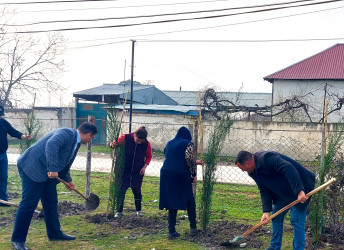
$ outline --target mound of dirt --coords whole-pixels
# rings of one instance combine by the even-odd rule
[[[344,250],[344,233],[342,232],[334,232],[334,231],[327,228],[324,228],[323,233],[317,244],[315,244],[311,241],[313,240],[310,231],[308,227],[306,234],[306,238],[305,249],[317,250],[320,249],[327,249]]]
[[[105,223],[112,226],[112,230],[108,233],[112,233],[126,229],[132,230],[127,237],[131,239],[142,237],[145,235],[152,234],[163,231],[167,231],[167,222],[165,217],[155,217],[151,216],[147,217],[138,217],[134,215],[124,215],[121,219],[113,218],[109,218],[104,214],[97,214],[95,215],[86,215],[85,219],[92,223],[101,224]],[[221,243],[232,239],[249,229],[251,225],[238,224],[235,222],[223,221],[221,222],[214,223],[205,231],[199,230],[199,233],[195,236],[190,236],[188,232],[181,236],[181,239],[195,242],[203,244],[205,247],[213,249],[226,249],[226,247],[221,246]],[[258,239],[261,234],[268,234],[261,229],[251,235],[246,237],[245,240],[241,240],[238,244],[234,244],[233,247],[238,246],[242,243],[247,243],[247,247],[250,248],[259,249],[263,247],[263,242]],[[185,218],[180,218],[179,216],[178,220],[185,220]]]
[[[11,193],[13,192],[8,192],[7,196],[8,194],[8,198],[9,200],[14,199],[19,197],[19,194],[17,192]]]
[[[213,223],[204,231],[199,231],[198,235],[194,236],[191,236],[188,234],[184,236],[190,240],[190,241],[197,242],[202,244],[206,247],[212,249],[225,249],[229,248],[234,249],[239,248],[239,244],[246,243],[246,248],[253,249],[260,249],[264,248],[264,244],[260,239],[259,241],[259,236],[264,235],[268,235],[270,234],[267,230],[263,229],[258,229],[251,234],[229,246],[221,246],[221,243],[229,241],[240,235],[252,227],[251,225],[239,224],[234,221],[222,221]]]
[[[7,207],[3,207],[0,211],[0,226],[4,226],[4,227],[13,225],[14,220],[15,218],[16,211],[10,210],[7,209]],[[5,211],[2,211],[3,210]]]
[[[106,217],[106,214],[98,214],[94,215],[86,215],[85,218],[88,221],[92,223],[101,224],[105,223],[113,227],[113,231],[111,233],[125,229],[135,229],[135,231],[132,231],[130,237],[136,237],[139,235],[135,235],[135,232],[139,233],[141,236],[143,230],[143,235],[154,234],[163,230],[167,230],[167,223],[160,218],[155,217],[151,216],[147,217],[145,216],[141,217],[137,217],[135,214],[131,215],[124,215],[121,219],[113,218]]]
[[[88,212],[87,208],[86,210],[86,205],[84,204],[75,203],[67,201],[63,201],[58,203],[58,211],[60,216],[65,216],[78,215],[83,214]]]

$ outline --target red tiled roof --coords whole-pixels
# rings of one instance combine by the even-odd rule
[[[340,80],[344,79],[344,44],[337,44],[317,54],[305,59],[286,68],[265,77],[262,79],[272,82],[276,79],[291,79],[295,80],[308,79],[325,79]]]

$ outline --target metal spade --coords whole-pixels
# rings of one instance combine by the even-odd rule
[[[71,189],[74,191],[86,200],[86,209],[89,210],[94,210],[99,206],[100,200],[98,196],[96,194],[90,193],[89,197],[87,197],[79,191],[76,189]],[[60,178],[59,177],[55,177],[57,180],[61,182],[67,186],[70,184]]]

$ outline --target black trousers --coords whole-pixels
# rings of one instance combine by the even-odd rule
[[[136,211],[141,211],[142,209],[142,198],[141,187],[134,188],[136,187],[134,186],[131,187],[134,196]],[[118,212],[123,212],[123,209],[125,197],[126,192],[129,187],[126,187],[126,189],[122,189],[124,188],[122,187],[119,199],[120,199],[119,204],[117,211]]]
[[[124,203],[126,191],[130,188],[131,188],[134,195],[136,211],[141,211],[142,209],[142,193],[141,188],[142,186],[143,176],[138,174],[126,175],[122,176],[122,182],[119,200],[117,210],[117,212],[122,212],[123,210]]]
[[[193,199],[188,202],[187,207],[188,218],[190,223],[190,228],[195,229],[196,229],[196,207],[195,200]],[[173,209],[169,209],[168,216],[168,225],[169,233],[173,233],[176,232],[175,226],[176,224],[176,220],[177,212],[178,210]]]

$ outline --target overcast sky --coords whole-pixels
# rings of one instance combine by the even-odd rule
[[[293,1],[213,0],[166,0],[162,1],[136,0],[99,0],[95,2],[83,0],[48,1],[44,0],[1,0],[2,3],[11,2],[10,6],[17,11],[15,23],[25,24],[34,22],[75,20],[67,22],[56,22],[26,26],[22,29],[34,31],[61,29],[75,29],[61,32],[67,40],[67,49],[64,58],[68,68],[60,82],[69,89],[63,97],[63,105],[71,103],[73,92],[95,87],[107,83],[118,83],[131,77],[132,40],[136,40],[134,60],[134,81],[149,82],[162,90],[201,90],[208,86],[223,91],[238,91],[242,84],[244,92],[271,92],[271,84],[262,79],[268,75],[344,41],[344,1],[290,8],[293,6],[323,2],[326,0]],[[52,98],[48,101],[40,97],[39,105],[56,105]],[[289,4],[252,8],[258,5],[276,4],[277,3],[291,3]],[[136,25],[121,27],[108,27],[129,24]],[[283,9],[266,11],[266,9],[284,8]],[[97,21],[74,21],[86,19]],[[185,12],[190,14],[170,15]],[[160,22],[154,24],[142,24],[142,23]],[[26,2],[31,4],[13,4]],[[136,17],[154,15],[153,17]],[[193,20],[175,21],[181,19]],[[45,1],[50,3],[36,3]],[[218,11],[232,8],[236,9]]]

